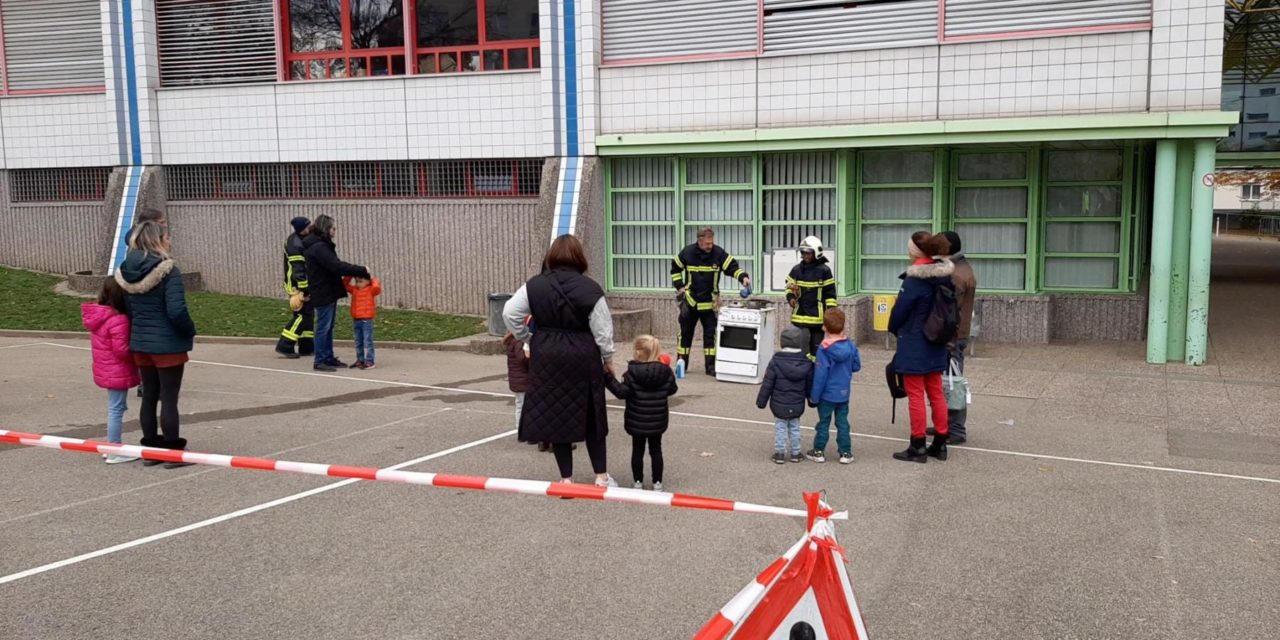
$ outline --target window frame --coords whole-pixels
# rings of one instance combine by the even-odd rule
[[[950,148],[948,156],[949,182],[947,190],[947,205],[943,222],[946,228],[954,230],[957,224],[1022,224],[1026,230],[1023,254],[993,254],[964,252],[965,256],[976,261],[1022,260],[1024,265],[1023,285],[1021,289],[1001,289],[990,287],[982,287],[986,293],[1009,294],[1034,294],[1038,283],[1038,260],[1034,259],[1039,253],[1039,232],[1035,217],[1042,217],[1040,192],[1041,174],[1041,148],[1037,146],[985,146],[976,145]],[[993,217],[959,218],[955,214],[956,189],[984,187],[998,188],[1017,187],[1025,188],[1027,195],[1026,214],[1022,217]],[[960,156],[994,153],[1023,153],[1026,158],[1026,171],[1023,179],[1007,179],[959,180]]]
[[[757,217],[756,258],[752,264],[758,267],[758,277],[753,274],[753,289],[769,294],[786,294],[785,290],[772,289],[763,274],[765,228],[820,226],[829,227],[834,237],[828,237],[824,251],[834,246],[838,254],[834,268],[838,288],[843,289],[841,277],[847,272],[840,251],[845,245],[842,231],[848,199],[840,197],[846,190],[843,185],[848,155],[846,151],[813,149],[779,151],[756,154]],[[834,219],[821,221],[805,220],[799,221],[765,220],[764,205],[764,192],[807,191],[820,191],[831,190],[836,209]],[[801,154],[830,154],[834,163],[834,181],[830,183],[812,183],[777,185],[765,185],[764,180],[764,157],[771,155],[797,155]],[[839,289],[836,295],[843,295]]]
[[[280,64],[280,82],[324,81],[369,78],[427,76],[490,72],[539,72],[541,38],[502,40],[487,39],[488,0],[473,0],[477,18],[477,44],[422,47],[418,45],[417,0],[401,0],[404,46],[361,49],[352,47],[351,28],[351,0],[340,0],[342,48],[338,50],[313,52],[296,52],[292,50],[291,0],[277,0],[279,20]],[[527,50],[528,66],[522,69],[509,69],[512,51]],[[504,69],[486,69],[487,53],[501,52]],[[454,54],[455,65],[451,71],[440,71],[440,55]],[[374,59],[386,59],[387,75],[371,74]],[[352,60],[364,60],[366,74],[359,76],[350,75]],[[423,72],[420,67],[421,56],[433,56],[435,71]],[[478,68],[470,71],[462,62],[471,53],[477,54]],[[335,61],[343,61],[346,75],[333,77],[331,72]],[[312,77],[312,68],[315,61],[324,62],[324,77]],[[393,73],[396,57],[402,58],[404,71],[400,74]],[[302,63],[303,77],[293,78],[294,63]]]
[[[606,254],[606,284],[611,291],[638,292],[651,292],[675,289],[668,283],[666,288],[620,287],[615,285],[616,273],[615,261],[621,259],[671,261],[675,254],[668,255],[642,254],[619,254],[615,252],[614,229],[620,227],[660,228],[666,227],[674,240],[678,251],[683,248],[682,239],[682,215],[683,211],[681,182],[682,178],[683,158],[675,156],[657,157],[669,162],[672,173],[671,187],[613,187],[614,162],[620,159],[614,158],[605,163],[605,176]],[[671,193],[673,213],[671,221],[614,221],[614,195],[619,193]]]
[[[1243,202],[1260,202],[1262,199],[1262,185],[1255,183],[1249,183],[1241,185],[1242,190],[1240,200]],[[1249,192],[1250,190],[1254,191],[1254,195],[1250,197]]]
[[[863,225],[903,226],[909,224],[919,224],[935,234],[942,227],[950,192],[945,186],[948,174],[949,154],[947,149],[939,147],[889,147],[858,149],[851,152],[855,154],[852,161],[848,163],[850,175],[848,179],[851,196],[849,201],[851,206],[845,217],[851,239],[846,246],[852,246],[854,251],[844,257],[853,264],[844,272],[852,273],[854,277],[841,282],[840,295],[875,294],[896,293],[900,288],[880,289],[862,287],[863,262],[867,260],[886,262],[908,262],[904,249],[901,255],[896,257],[863,255]],[[931,182],[864,183],[862,171],[865,153],[878,151],[929,152],[933,155],[933,176]],[[932,191],[931,216],[928,220],[885,219],[869,220],[864,219],[864,190],[922,188],[927,185]]]
[[[1048,293],[1128,293],[1130,288],[1131,260],[1132,254],[1131,243],[1135,173],[1135,156],[1132,144],[1126,143],[1123,147],[1111,149],[1079,149],[1080,151],[1101,150],[1113,150],[1121,155],[1122,167],[1120,180],[1106,181],[1051,181],[1049,177],[1049,154],[1055,151],[1063,151],[1068,149],[1042,148],[1041,171],[1039,188],[1041,207],[1038,226],[1043,246],[1038,252],[1038,274],[1036,282],[1037,291]],[[1049,188],[1063,186],[1120,186],[1119,211],[1115,216],[1049,216],[1047,210]],[[1112,288],[1088,287],[1052,286],[1046,284],[1047,262],[1056,258],[1104,258],[1117,260],[1116,286]],[[1086,223],[1112,223],[1118,226],[1117,250],[1113,252],[1050,252],[1048,245],[1048,224],[1071,224]]]
[[[10,89],[10,75],[6,40],[4,32],[4,18],[0,14],[0,97],[15,96],[70,95],[106,93],[105,71],[102,84],[71,87],[18,89]],[[99,30],[94,32],[100,35],[101,23],[101,18],[98,19]]]

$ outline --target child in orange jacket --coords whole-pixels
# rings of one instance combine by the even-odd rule
[[[375,277],[370,279],[349,276],[344,278],[344,285],[351,297],[351,312],[356,348],[356,362],[349,367],[361,369],[375,369],[375,355],[373,339],[373,321],[376,315],[377,307],[375,299],[382,291],[379,279]]]

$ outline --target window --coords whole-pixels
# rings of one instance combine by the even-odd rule
[[[1261,200],[1262,194],[1262,188],[1260,184],[1246,184],[1242,186],[1242,191],[1241,200],[1246,201],[1257,201]]]
[[[156,0],[156,23],[161,83],[165,86],[194,86],[212,84],[232,84],[276,81],[278,76],[273,7],[273,0]]]
[[[0,23],[3,27],[0,46],[3,50],[3,93],[8,95],[98,91],[105,89],[101,16],[99,0],[5,0],[0,5]]]
[[[611,284],[615,287],[625,289],[670,289],[672,285],[669,268],[671,258],[680,248],[680,235],[676,201],[677,163],[675,158],[620,158],[609,163],[609,192],[606,204],[610,224],[607,239],[611,259],[609,267]]]
[[[1042,289],[1077,289],[1115,291],[1121,287],[1125,267],[1123,247],[1128,246],[1125,210],[1127,176],[1130,172],[1123,149],[1098,149],[1094,150],[1050,150],[1045,153],[1045,173],[1043,215]]]
[[[963,238],[964,252],[972,264],[983,290],[1024,291],[1029,289],[1027,262],[1028,250],[1029,213],[1032,209],[1031,162],[1035,156],[1024,150],[1004,151],[958,151],[953,154],[951,200],[953,229]]]
[[[538,0],[283,0],[282,20],[290,80],[526,69],[539,67]]]
[[[860,289],[864,291],[896,291],[900,285],[898,277],[909,263],[905,255],[906,239],[917,230],[933,230],[936,200],[935,179],[937,159],[933,150],[875,150],[861,152],[858,157],[858,171],[856,207],[860,214],[855,232],[859,248]]]
[[[92,167],[88,168],[43,169],[18,169],[9,171],[11,185],[10,198],[13,203],[34,202],[59,202],[104,201],[108,182],[113,169],[109,167]]]
[[[504,160],[314,163],[238,165],[183,165],[167,167],[168,197],[173,200],[327,199],[439,198],[443,197],[476,198],[530,197],[539,195],[542,161],[538,159]]]
[[[839,217],[837,191],[838,160],[834,152],[769,154],[762,157],[762,254],[766,269],[756,289],[782,292],[785,279],[797,257],[796,250],[805,237],[812,235],[820,239],[834,275],[839,278],[837,221]]]

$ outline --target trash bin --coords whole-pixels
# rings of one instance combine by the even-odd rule
[[[506,303],[512,296],[511,294],[490,293],[488,296],[488,309],[487,328],[489,335],[496,336],[504,336],[506,332],[506,328],[503,319],[503,310]]]

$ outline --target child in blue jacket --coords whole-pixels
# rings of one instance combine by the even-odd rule
[[[829,426],[834,414],[840,463],[849,464],[854,461],[848,417],[852,376],[861,369],[860,355],[856,345],[845,334],[846,315],[838,308],[826,309],[823,322],[825,337],[817,353],[815,375],[809,403],[818,407],[819,416],[815,431],[813,448],[805,455],[810,461],[821,463],[825,462],[825,450],[829,437]]]

